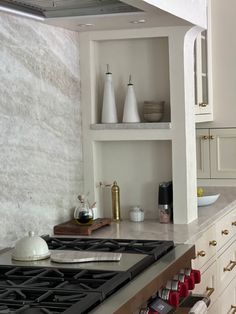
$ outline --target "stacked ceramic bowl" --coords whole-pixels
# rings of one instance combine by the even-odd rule
[[[164,106],[165,102],[163,101],[159,102],[149,101],[144,101],[143,112],[144,120],[148,122],[157,122],[161,120],[163,116],[164,110]]]

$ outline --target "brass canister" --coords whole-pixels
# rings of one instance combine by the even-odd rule
[[[121,220],[120,211],[120,191],[119,186],[118,186],[116,181],[114,181],[112,187],[111,186],[112,198],[112,206],[113,220],[115,221],[119,221]]]

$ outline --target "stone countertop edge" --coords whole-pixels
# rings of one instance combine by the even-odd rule
[[[127,219],[125,219],[119,222],[112,222],[110,226],[107,226],[98,230],[94,231],[90,237],[93,238],[111,238],[136,239],[159,240],[173,240],[176,244],[181,243],[194,244],[199,237],[211,226],[224,216],[236,208],[236,187],[210,187],[205,189],[205,195],[217,194],[220,193],[219,199],[213,204],[209,206],[199,207],[198,210],[198,219],[188,224],[160,224],[157,219],[147,219],[143,222],[132,222]]]

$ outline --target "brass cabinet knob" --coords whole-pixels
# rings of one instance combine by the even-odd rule
[[[229,264],[225,267],[223,269],[224,272],[228,271],[229,272],[233,270],[233,269],[236,265],[236,261],[234,261],[230,260]]]
[[[211,240],[213,241],[209,241],[209,245],[212,246],[216,246],[217,245],[217,241],[215,240]]]
[[[209,139],[210,138],[212,141],[215,137],[212,135],[210,135]]]
[[[201,138],[201,139],[206,140],[210,137],[206,135],[203,135]]]
[[[200,108],[201,107],[205,107],[209,104],[208,103],[202,102],[198,104]]]
[[[197,252],[197,256],[204,257],[206,254],[207,253],[203,250]]]
[[[221,233],[223,235],[228,235],[229,234],[229,230],[225,229],[226,230],[222,230]]]
[[[233,221],[232,224],[232,226],[236,226],[236,221]]]
[[[206,292],[204,294],[207,296],[205,297],[210,297],[213,293],[215,290],[214,288],[206,287]]]

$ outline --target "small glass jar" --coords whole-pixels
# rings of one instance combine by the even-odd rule
[[[78,224],[85,225],[91,225],[93,222],[93,211],[89,206],[82,195],[79,195],[78,200],[79,198],[79,204],[75,209],[74,214],[74,218]]]
[[[144,221],[144,213],[143,208],[142,210],[140,206],[136,206],[132,207],[129,213],[130,217],[130,220],[134,222],[140,222]]]

